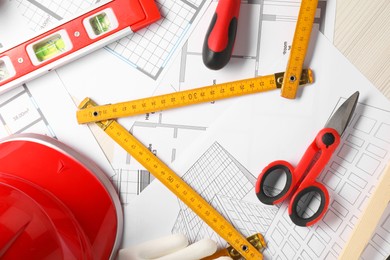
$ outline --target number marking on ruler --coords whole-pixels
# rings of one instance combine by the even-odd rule
[[[259,77],[231,82],[208,86],[200,88],[177,92],[163,95],[114,104],[86,108],[77,111],[77,119],[79,123],[87,123],[122,117],[125,117],[153,112],[195,104],[213,101],[232,97],[262,92],[279,88],[281,87],[284,73],[276,73],[276,74]],[[308,69],[303,71],[299,83],[302,85],[313,82],[312,70]]]
[[[217,211],[195,191],[146,147],[124,128],[120,124],[113,120],[105,120],[96,122],[99,127],[131,155],[140,163],[152,174],[189,207],[224,239],[246,259],[258,260],[263,259],[262,254],[250,243]],[[93,101],[87,98],[80,104],[80,108],[86,108],[97,105]]]
[[[286,98],[293,99],[295,98],[298,87],[298,79],[300,78],[307,50],[309,45],[310,37],[318,4],[318,0],[302,0],[299,13],[294,35],[292,45],[285,75],[284,76],[283,82],[281,90],[281,96]]]

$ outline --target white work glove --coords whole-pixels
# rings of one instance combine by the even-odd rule
[[[191,245],[188,245],[188,239],[183,235],[176,234],[146,242],[132,247],[119,250],[117,260],[197,260],[211,255],[217,251],[217,245],[212,239],[203,239]],[[219,257],[218,260],[231,260],[231,257]]]

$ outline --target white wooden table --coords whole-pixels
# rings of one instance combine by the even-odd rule
[[[337,0],[336,18],[335,27],[334,44],[362,73],[390,100],[390,0]]]

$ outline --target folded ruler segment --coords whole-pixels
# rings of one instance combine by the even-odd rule
[[[130,33],[138,30],[160,19],[160,14],[158,9],[154,0],[113,0],[100,3],[93,8],[80,15],[74,17],[62,22],[52,29],[40,33],[34,37],[18,45],[11,47],[0,53],[0,94],[12,88],[20,85],[51,70],[104,46]]]
[[[239,96],[257,93],[276,89],[281,87],[284,72],[270,75],[219,84],[177,92],[125,102],[120,103],[86,108],[77,111],[77,117],[78,123],[85,123],[130,116],[148,113],[201,103],[208,102]],[[313,82],[312,70],[308,69],[303,71],[299,84],[304,85]]]
[[[318,3],[318,0],[302,0],[296,26],[289,58],[281,90],[281,96],[286,98],[293,99],[296,97],[297,89],[298,91],[299,80],[301,76],[305,58],[309,44],[310,38]]]

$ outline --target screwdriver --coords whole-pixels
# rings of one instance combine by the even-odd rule
[[[216,10],[212,19],[205,38],[203,46],[202,56],[204,64],[210,69],[214,70],[218,70],[224,67],[230,60],[233,49],[237,31],[237,26],[241,0],[219,0]]]

